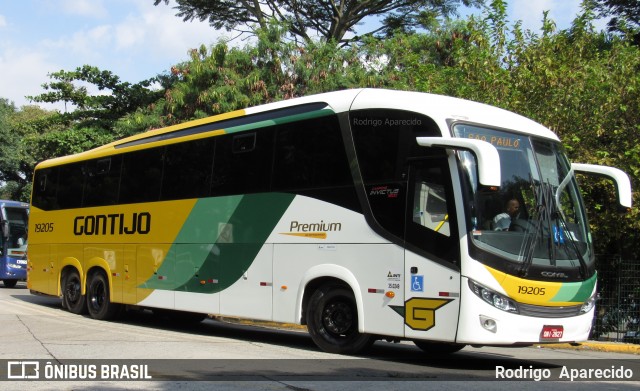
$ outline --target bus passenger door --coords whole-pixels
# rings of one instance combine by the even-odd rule
[[[406,224],[405,277],[405,336],[409,338],[453,342],[456,336],[460,294],[459,247],[454,200],[447,157],[444,155],[413,162],[409,165],[409,177]]]

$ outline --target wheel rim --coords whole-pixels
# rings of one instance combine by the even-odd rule
[[[106,299],[106,291],[104,283],[100,280],[95,280],[91,285],[90,300],[91,308],[96,312],[100,311],[104,304]]]
[[[80,299],[81,294],[80,293],[80,284],[79,279],[74,276],[70,278],[67,282],[65,286],[65,295],[68,303],[73,304],[77,303]]]
[[[322,321],[325,328],[327,330],[333,334],[338,335],[343,335],[348,333],[351,329],[353,325],[353,309],[347,302],[334,302],[327,305],[324,309],[322,315]]]

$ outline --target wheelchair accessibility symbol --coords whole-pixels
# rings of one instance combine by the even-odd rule
[[[424,292],[424,276],[422,275],[414,275],[412,276],[411,277],[411,291],[414,292]]]

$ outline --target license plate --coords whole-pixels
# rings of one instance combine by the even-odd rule
[[[25,265],[27,264],[27,260],[16,260],[16,263],[20,265]]]
[[[545,325],[542,329],[540,336],[540,340],[542,341],[549,340],[558,340],[563,337],[563,326],[553,326]]]

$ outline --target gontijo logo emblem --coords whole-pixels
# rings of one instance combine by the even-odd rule
[[[281,232],[282,235],[296,236],[300,237],[316,239],[327,239],[327,232],[338,232],[342,230],[342,223],[336,222],[324,222],[322,219],[320,222],[312,223],[305,223],[297,221],[291,221],[290,223],[289,232]]]
[[[451,299],[427,298],[411,298],[405,302],[405,324],[414,330],[426,331],[435,326],[436,322],[435,316],[436,310],[452,301]]]

